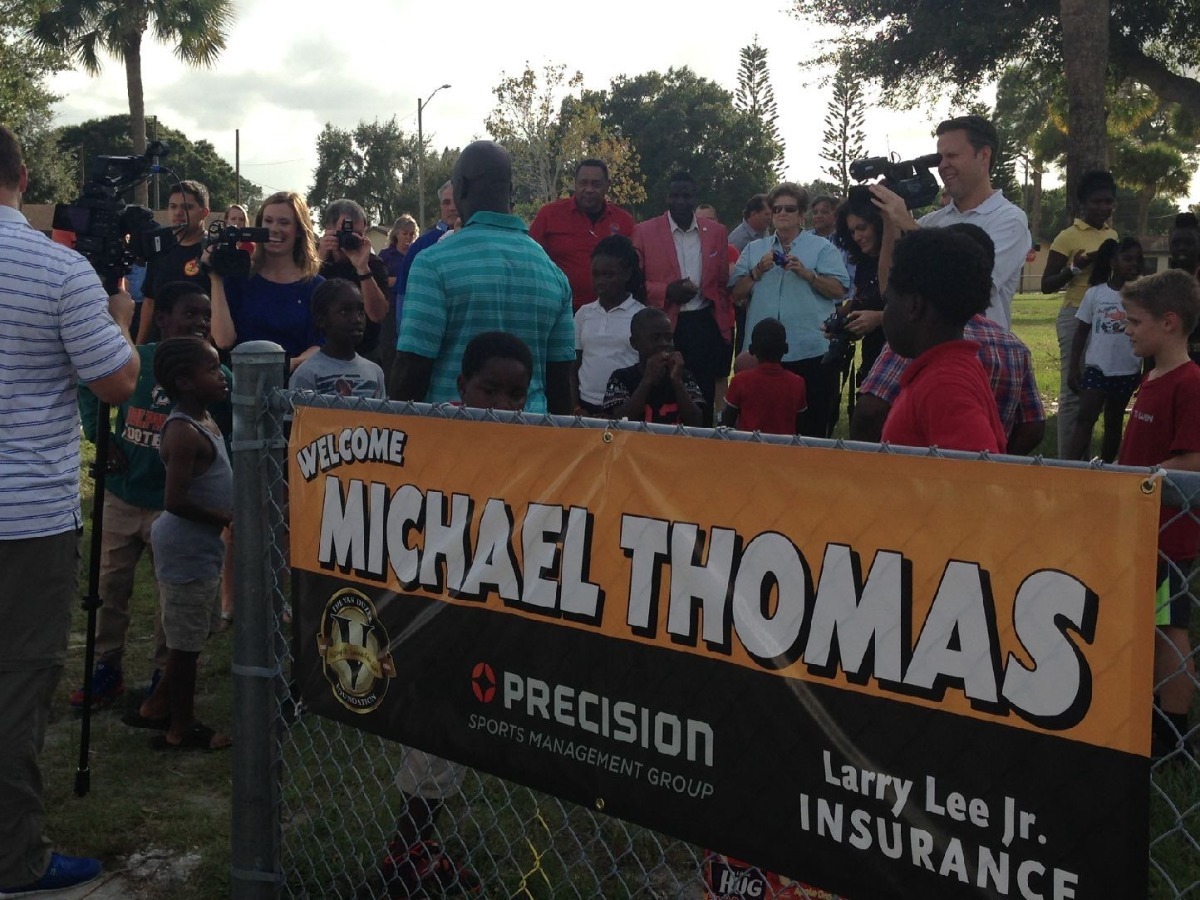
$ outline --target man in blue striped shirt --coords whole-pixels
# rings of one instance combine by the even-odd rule
[[[0,614],[5,624],[0,631],[0,850],[0,894],[54,891],[85,883],[99,876],[100,861],[54,853],[44,835],[45,810],[39,761],[52,699],[65,662],[72,605],[79,595],[80,473],[80,425],[75,386],[82,380],[106,403],[120,403],[133,393],[140,365],[128,332],[134,305],[125,291],[108,298],[96,274],[82,256],[52,242],[31,227],[18,209],[28,178],[19,143],[9,128],[0,125],[0,348]]]
[[[392,378],[392,399],[445,402],[458,399],[457,381],[466,344],[478,334],[490,331],[508,332],[522,339],[532,352],[534,363],[526,410],[568,415],[572,412],[570,372],[575,359],[571,290],[564,274],[529,235],[523,220],[511,214],[512,186],[511,158],[499,144],[477,140],[462,151],[452,178],[455,205],[467,225],[418,256],[410,271]]]

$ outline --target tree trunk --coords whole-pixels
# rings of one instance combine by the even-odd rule
[[[1038,243],[1040,239],[1042,211],[1042,181],[1043,173],[1040,166],[1032,166],[1029,206],[1029,225],[1034,243]]]
[[[142,33],[138,31],[126,35],[123,49],[130,114],[130,138],[134,155],[142,155],[147,147],[144,97],[141,66],[141,47]],[[148,205],[148,183],[141,183],[134,189],[133,203],[144,206]]]
[[[1137,222],[1135,235],[1142,240],[1148,233],[1148,223],[1150,208],[1157,192],[1155,186],[1151,185],[1139,190],[1137,196]]]
[[[1060,0],[1060,18],[1068,96],[1067,207],[1073,217],[1076,212],[1075,188],[1082,173],[1089,169],[1107,169],[1107,136],[1105,100],[1106,75],[1109,56],[1109,30],[1110,0]]]

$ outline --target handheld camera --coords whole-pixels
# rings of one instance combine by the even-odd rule
[[[354,223],[348,218],[344,218],[337,233],[338,247],[344,251],[354,251],[360,248],[364,239],[354,231]]]
[[[213,271],[223,277],[245,277],[249,275],[251,266],[251,258],[249,253],[237,245],[244,242],[260,243],[269,241],[269,229],[252,227],[238,228],[217,223],[211,223],[202,241],[204,248],[213,247],[209,262]]]
[[[848,168],[850,176],[860,182],[883,175],[882,185],[903,198],[907,209],[911,210],[932,204],[940,189],[931,170],[941,163],[941,154],[934,153],[911,160],[894,161],[884,157],[873,157],[851,162]]]

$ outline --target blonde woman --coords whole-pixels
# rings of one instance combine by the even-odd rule
[[[384,262],[388,269],[389,276],[388,281],[389,288],[394,288],[401,264],[408,249],[419,233],[419,228],[414,218],[410,214],[405,214],[396,220],[389,234],[388,245],[379,255],[380,260]]]
[[[244,278],[235,276],[224,278],[212,271],[212,335],[220,348],[227,349],[250,340],[268,340],[279,344],[287,352],[292,370],[317,351],[318,335],[310,307],[311,294],[323,280],[317,273],[320,266],[315,235],[307,205],[299,194],[289,191],[273,194],[263,202],[256,217],[256,226],[268,229],[271,240],[258,244],[253,255],[250,275]]]
[[[244,229],[248,227],[249,219],[247,208],[240,204],[231,204],[226,211],[224,219],[225,227]],[[257,247],[254,241],[244,241],[237,244],[238,249],[243,250],[252,255]]]

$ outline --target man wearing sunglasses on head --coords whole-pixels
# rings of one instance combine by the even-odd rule
[[[808,204],[807,191],[795,184],[785,182],[775,187],[768,195],[775,235],[754,241],[745,247],[730,276],[731,298],[736,305],[748,304],[746,329],[749,334],[760,320],[773,317],[785,325],[789,350],[782,360],[783,367],[804,378],[809,401],[800,432],[807,436],[828,437],[833,397],[838,388],[837,366],[821,363],[830,342],[820,327],[848,291],[850,280],[839,250],[826,240],[811,233],[801,233]]]

